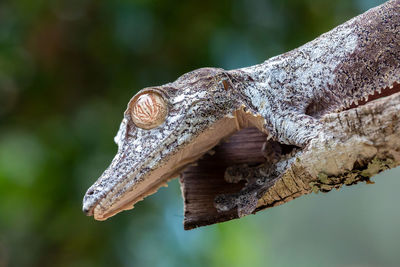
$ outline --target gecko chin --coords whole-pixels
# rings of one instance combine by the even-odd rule
[[[105,197],[96,203],[93,207],[90,215],[93,215],[95,219],[100,221],[105,220],[110,217],[124,210],[132,209],[134,204],[144,199],[145,197],[154,193],[162,186],[166,186],[166,182],[173,178],[174,178],[174,172],[166,172],[160,176],[159,172],[163,170],[161,168],[154,172],[150,172],[142,177],[141,179],[133,179],[129,176],[123,179],[130,180],[138,180],[132,187],[124,188],[117,190],[109,192]],[[111,204],[109,203],[114,202]]]

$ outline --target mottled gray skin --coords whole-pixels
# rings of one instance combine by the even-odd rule
[[[135,126],[130,116],[131,100],[126,111],[118,133],[115,140],[119,147],[118,152],[111,164],[98,180],[88,190],[84,198],[83,210],[90,215],[97,211],[104,212],[110,208],[109,204],[117,201],[127,192],[131,190],[136,184],[145,179],[147,174],[165,164],[169,158],[193,142],[198,135],[211,127],[222,118],[231,114],[240,107],[241,103],[231,95],[232,91],[227,89],[223,82],[229,80],[223,69],[203,68],[183,75],[174,82],[162,86],[142,89],[138,94],[147,91],[155,91],[161,94],[168,105],[168,115],[165,122],[157,128],[146,130]]]
[[[195,143],[197,136],[211,127],[222,118],[231,116],[237,110],[243,107],[253,115],[262,117],[262,130],[279,143],[305,147],[309,141],[320,133],[321,127],[319,120],[324,114],[341,111],[348,108],[378,91],[391,86],[400,79],[400,0],[392,0],[353,19],[297,49],[270,59],[258,65],[231,71],[210,68],[200,69],[184,75],[174,82],[153,89],[160,91],[170,105],[166,122],[159,127],[151,130],[138,129],[131,121],[128,107],[116,139],[119,150],[111,165],[85,195],[82,209],[89,214],[97,213],[104,214],[113,207],[126,192],[134,191],[136,184],[152,171],[162,166],[173,154],[183,150],[187,145]],[[257,201],[272,181],[277,181],[282,170],[290,164],[283,155],[277,162],[269,162],[256,168],[234,167],[227,171],[227,175],[235,173],[235,180],[247,179],[248,183],[242,191],[235,195],[223,196],[216,199],[216,207],[220,210],[227,210],[237,207],[240,216],[251,213],[256,206]]]
[[[354,103],[364,99],[378,90],[393,85],[398,79],[400,71],[399,66],[400,56],[399,17],[392,14],[400,14],[399,1],[390,1],[385,4],[351,20],[301,47],[289,52],[270,59],[261,64],[230,72],[236,81],[239,99],[256,114],[261,114],[266,120],[266,127],[280,142],[302,146],[318,132],[318,119],[324,114],[345,109]]]
[[[238,96],[254,114],[261,114],[265,119],[265,127],[274,138],[282,143],[303,147],[320,132],[321,126],[318,119],[325,114],[341,111],[368,99],[369,96],[383,89],[392,87],[394,83],[400,81],[400,1],[390,1],[385,4],[369,11],[353,19],[299,48],[279,56],[270,59],[259,65],[230,72],[238,79]],[[265,192],[279,177],[283,171],[282,166],[287,167],[290,163],[285,159],[290,157],[283,156],[277,164],[268,162],[264,165],[254,168],[243,166],[234,166],[228,169],[225,176],[228,180],[232,180],[232,173],[236,174],[234,180],[244,179],[248,181],[247,185],[241,192],[231,195],[220,196],[216,198],[216,207],[220,210],[229,210],[237,206],[239,216],[244,216],[254,211],[258,200],[263,196]]]

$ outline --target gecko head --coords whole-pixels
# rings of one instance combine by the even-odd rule
[[[118,146],[118,152],[109,166],[95,183],[88,190],[84,197],[83,204],[83,211],[88,215],[93,215],[98,220],[104,220],[120,211],[133,208],[134,204],[148,195],[153,193],[170,179],[176,177],[184,167],[200,158],[206,152],[219,143],[220,139],[232,134],[236,129],[232,115],[237,106],[227,89],[228,83],[224,75],[224,69],[204,68],[183,75],[174,82],[160,87],[145,88],[137,93],[129,102],[115,140]]]

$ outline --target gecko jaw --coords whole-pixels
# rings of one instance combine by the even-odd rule
[[[216,125],[198,135],[195,140],[185,145],[174,154],[172,154],[160,160],[155,167],[147,171],[145,165],[135,167],[133,172],[128,175],[118,178],[117,182],[110,186],[103,192],[97,192],[97,198],[94,198],[89,194],[90,188],[84,200],[83,210],[88,216],[93,215],[96,220],[104,220],[124,210],[132,209],[134,204],[155,192],[173,178],[178,177],[178,175],[187,165],[196,161],[203,155],[218,144],[220,140],[236,132],[236,126],[233,118],[225,117],[219,121]],[[90,187],[92,188],[101,185],[101,181]],[[104,177],[108,175],[107,170]],[[142,172],[139,170],[146,170]]]
[[[134,208],[134,204],[144,199],[145,197],[154,193],[163,186],[167,187],[167,182],[173,178],[175,178],[175,175],[171,175],[166,177],[167,178],[156,179],[157,177],[151,179],[150,175],[142,178],[141,181],[152,181],[156,180],[156,182],[149,184],[143,185],[139,184],[135,187],[128,191],[121,194],[121,198],[111,206],[107,203],[109,200],[107,196],[99,201],[93,208],[93,213],[92,214],[96,220],[101,221],[105,220],[120,212],[124,210],[129,210]],[[134,194],[135,196],[131,198],[130,194]],[[109,209],[105,207],[110,206]],[[140,189],[137,187],[141,187]],[[118,205],[114,204],[118,203]]]
[[[374,90],[372,94],[367,94],[360,99],[358,101],[357,99],[350,102],[344,109],[339,111],[353,109],[366,104],[377,99],[378,99],[395,94],[399,92],[400,92],[400,83],[396,82],[390,86],[383,88],[379,88],[376,90]]]
[[[145,169],[145,166],[134,165],[127,174],[114,178],[109,175],[108,168],[94,185],[90,187],[85,195],[83,203],[83,212],[88,216],[93,216],[97,220],[104,220],[123,210],[132,209],[134,204],[148,195],[153,193],[175,176],[171,172],[162,173],[156,171],[150,170],[144,173],[139,171]],[[103,186],[103,180],[115,180],[112,186]],[[135,194],[126,201],[126,196],[132,192]],[[163,166],[163,161],[159,165]]]
[[[366,93],[362,96],[355,99],[353,99],[349,101],[344,100],[345,104],[337,106],[335,109],[329,111],[328,113],[340,113],[340,112],[348,110],[358,108],[356,107],[362,106],[368,103],[381,98],[395,94],[400,92],[400,82],[393,82],[391,85],[374,90],[370,93]]]
[[[127,186],[127,183],[121,183],[122,187],[101,193],[95,202],[84,201],[83,211],[89,216],[93,215],[96,220],[104,220],[123,210],[133,209],[133,205],[147,196],[156,192],[159,188],[167,183],[172,178],[177,177],[177,173],[185,166],[190,163],[194,162],[205,153],[219,142],[219,140],[214,143],[202,151],[201,155],[191,159],[180,165],[179,169],[171,167],[161,174],[152,178],[152,174],[148,173],[139,177],[134,178],[126,176],[123,180],[129,180],[134,181],[133,185]],[[400,92],[400,83],[394,83],[390,86],[383,89],[374,91],[374,93],[366,96],[360,100],[355,100],[347,104],[345,108],[341,108],[335,112],[339,112],[351,109],[355,109],[372,101],[380,98],[395,94]],[[102,185],[96,184],[90,188],[86,194],[90,196],[91,189]],[[236,124],[232,123],[235,125],[234,129],[230,129],[229,132],[232,133],[237,130]],[[229,118],[236,123],[238,121],[234,116]],[[149,181],[139,187],[142,180]]]

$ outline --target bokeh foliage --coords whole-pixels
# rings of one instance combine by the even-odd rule
[[[232,1],[122,0],[111,1],[99,0],[12,0],[0,2],[0,266],[379,266],[395,266],[400,260],[400,218],[398,206],[399,170],[392,170],[377,178],[374,186],[360,185],[330,194],[304,197],[278,208],[239,220],[186,232],[182,228],[182,203],[177,180],[137,205],[133,211],[122,213],[105,222],[97,222],[81,213],[81,201],[84,193],[106,167],[117,150],[113,140],[129,98],[140,88],[169,82],[186,72],[199,67],[211,66],[229,69],[255,64],[275,55],[296,47],[354,16],[384,1],[374,0],[236,0]]]

